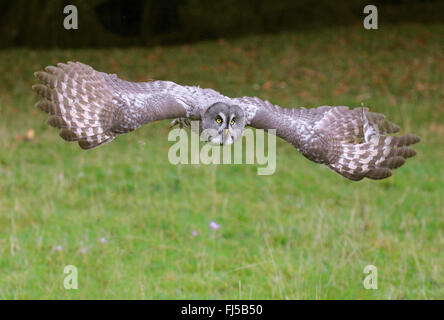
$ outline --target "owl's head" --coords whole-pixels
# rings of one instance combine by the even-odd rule
[[[241,136],[245,126],[245,116],[243,110],[238,106],[234,105],[230,105],[219,102],[210,106],[205,112],[202,119],[203,138],[215,144],[225,145],[224,144],[228,145],[233,143]]]

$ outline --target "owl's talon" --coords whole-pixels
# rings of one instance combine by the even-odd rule
[[[170,128],[171,128],[178,124],[179,122],[179,121],[177,118],[173,120],[170,124]]]
[[[170,124],[170,128],[178,124],[180,128],[181,129],[185,127],[186,128],[191,126],[189,119],[183,118],[175,118]]]

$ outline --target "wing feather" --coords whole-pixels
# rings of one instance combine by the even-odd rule
[[[78,141],[81,148],[90,149],[112,140],[116,135],[132,131],[147,123],[159,120],[183,117],[199,118],[202,111],[212,103],[220,101],[228,101],[228,98],[213,90],[190,86],[182,86],[170,81],[132,82],[120,79],[115,75],[97,71],[86,64],[69,62],[46,67],[44,71],[39,71],[34,74],[41,83],[33,86],[34,91],[44,99],[36,104],[36,107],[52,116],[47,120],[49,125],[61,129],[60,136],[67,141]]]
[[[402,166],[406,160],[417,153],[409,146],[420,141],[418,137],[410,134],[399,136],[390,135],[399,131],[399,127],[386,119],[384,115],[371,112],[363,107],[352,109],[345,106],[322,106],[315,108],[283,108],[256,97],[229,98],[212,89],[205,89],[195,86],[182,86],[170,81],[132,82],[120,79],[116,75],[97,71],[85,64],[69,62],[46,67],[44,71],[35,72],[35,76],[42,82],[32,87],[43,99],[35,105],[41,110],[49,114],[48,124],[60,129],[60,136],[67,141],[78,141],[81,148],[90,149],[113,140],[116,135],[132,131],[147,123],[158,120],[177,118],[200,119],[206,109],[216,102],[238,105],[244,110],[247,125],[264,130],[275,129],[278,136],[292,144],[306,157],[315,162],[324,164],[341,175],[352,180],[359,180],[365,177],[372,179],[382,179],[390,176],[392,170]]]
[[[399,132],[399,126],[387,120],[383,114],[369,112],[368,108],[362,107],[351,109],[345,106],[323,106],[309,109],[303,108],[283,108],[257,98],[242,97],[234,100],[242,106],[244,110],[255,110],[249,121],[249,125],[262,129],[275,129],[278,136],[295,146],[306,157],[315,162],[327,165],[330,169],[351,180],[360,180],[366,177],[372,179],[382,179],[391,176],[391,171],[403,165],[407,159],[417,154],[410,146],[420,141],[416,135],[410,134],[399,136],[390,135]]]

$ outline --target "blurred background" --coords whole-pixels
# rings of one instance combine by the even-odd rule
[[[370,2],[363,0],[356,0],[336,2],[322,0],[314,2],[307,0],[283,0],[279,1],[267,0],[227,0],[223,1],[181,0],[153,1],[133,0],[127,2],[116,0],[66,1],[30,0],[0,1],[0,29],[1,47],[22,46],[38,48],[57,47],[62,48],[132,46],[145,46],[186,43],[223,37],[234,38],[250,34],[277,33],[285,31],[304,31],[321,27],[362,25],[364,7],[368,4],[376,5],[380,11],[380,24],[413,22],[424,24],[442,23],[443,2],[436,0],[377,0]],[[60,14],[66,5],[75,5],[79,11],[79,30],[71,32],[59,27],[63,24],[64,16]]]
[[[444,142],[444,2],[403,0],[347,1],[203,1],[199,0],[143,1],[92,0],[88,1],[0,1],[0,299],[50,299],[113,298],[144,299],[308,299],[444,299],[444,199]],[[130,81],[169,80],[182,84],[213,88],[229,96],[257,96],[284,107],[315,107],[322,105],[368,106],[401,126],[401,133],[415,132],[423,139],[415,148],[419,153],[387,180],[352,182],[302,157],[289,143],[277,141],[277,170],[272,176],[257,176],[257,165],[171,165],[168,161],[168,121],[151,124],[99,148],[87,152],[62,140],[56,130],[46,125],[46,116],[34,107],[39,98],[31,91],[34,71],[69,60],[85,62],[100,71],[116,74]],[[65,290],[63,267],[74,264],[79,270],[79,290]],[[65,30],[63,8],[71,3],[78,8],[78,30]],[[363,8],[370,3],[378,8],[378,30],[365,30]],[[366,290],[363,285],[365,265],[378,267],[378,290]]]

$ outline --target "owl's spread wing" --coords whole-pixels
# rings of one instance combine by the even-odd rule
[[[152,121],[175,118],[199,119],[208,107],[217,102],[239,105],[244,110],[247,125],[265,130],[275,129],[278,136],[291,143],[309,159],[318,163],[326,164],[330,168],[348,179],[359,180],[365,177],[373,179],[382,179],[391,175],[391,170],[403,165],[406,159],[415,155],[415,151],[407,146],[420,141],[416,135],[390,136],[398,131],[399,127],[385,119],[383,115],[369,112],[367,108],[356,108],[323,106],[311,109],[300,108],[285,109],[258,98],[245,97],[231,99],[211,89],[204,89],[192,86],[182,86],[169,81],[131,82],[119,79],[117,76],[97,71],[85,64],[68,62],[68,64],[59,64],[55,67],[49,66],[44,71],[36,72],[36,76],[43,84],[33,86],[34,90],[44,98],[36,106],[52,116],[47,120],[50,125],[61,129],[60,136],[67,141],[77,141],[82,148],[89,149],[113,140],[116,135],[132,131],[143,125]]]
[[[100,72],[87,65],[77,62],[59,63],[57,67],[47,66],[44,71],[36,72],[35,76],[44,84],[33,85],[33,89],[45,99],[38,103],[36,107],[52,115],[47,121],[50,125],[61,129],[60,136],[67,141],[78,141],[81,148],[90,149],[113,140],[116,135],[132,131],[147,123],[158,120],[186,117],[190,118],[199,119],[203,110],[213,103],[220,101],[226,101],[228,98],[211,89],[203,89],[192,86],[182,86],[169,81],[132,82],[119,79],[116,75]]]
[[[331,169],[348,179],[357,181],[366,177],[372,179],[383,179],[391,176],[391,170],[399,167],[404,164],[406,159],[415,155],[417,153],[408,146],[418,142],[420,138],[411,134],[397,136],[389,135],[399,131],[399,127],[386,119],[384,115],[371,112],[362,107],[353,109],[343,106],[332,107],[324,106],[310,109],[302,108],[282,108],[258,98],[243,97],[232,100],[245,110],[252,110],[248,124],[253,127],[267,130],[275,129],[278,136],[295,146],[304,156],[315,162],[325,164]]]

